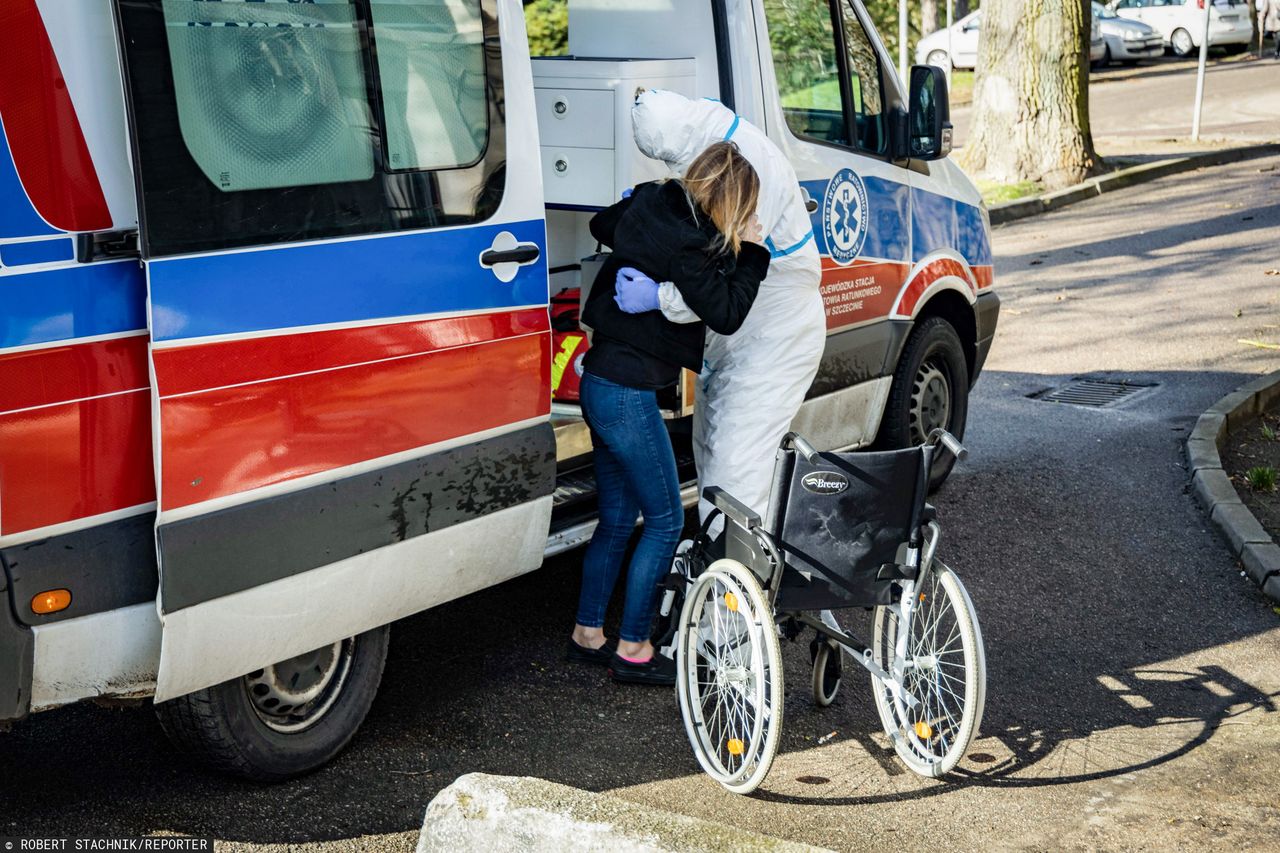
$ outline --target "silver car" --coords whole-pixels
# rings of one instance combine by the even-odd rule
[[[1098,64],[1106,66],[1114,62],[1131,64],[1143,59],[1159,57],[1164,53],[1163,37],[1154,28],[1140,21],[1123,18],[1098,2],[1092,2],[1093,18],[1100,28],[1105,41],[1105,51]]]

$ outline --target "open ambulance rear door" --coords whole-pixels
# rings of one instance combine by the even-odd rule
[[[266,1],[116,0],[140,203],[141,245],[147,280],[163,636],[156,699],[162,701],[238,676],[536,568],[545,546],[555,473],[554,437],[548,421],[550,368],[545,229],[532,90],[520,4],[503,0],[360,0]]]

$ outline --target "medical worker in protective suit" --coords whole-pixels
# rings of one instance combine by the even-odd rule
[[[760,189],[757,213],[772,261],[743,327],[728,337],[708,330],[694,413],[693,442],[700,489],[718,485],[763,516],[768,502],[776,449],[797,413],[816,374],[825,343],[826,319],[820,292],[821,269],[820,258],[796,174],[783,152],[761,131],[718,102],[653,89],[640,94],[633,109],[634,134],[639,149],[649,157],[663,161],[679,175],[711,143],[731,139],[760,176]],[[619,276],[618,290],[633,293],[644,308],[661,310],[669,320],[688,323],[697,320],[671,283],[656,283],[629,269]],[[704,500],[699,507],[704,519],[711,509]]]

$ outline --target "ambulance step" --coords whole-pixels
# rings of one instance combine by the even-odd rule
[[[553,507],[558,508],[565,505],[594,497],[596,493],[596,486],[593,468],[588,467],[557,476],[557,485],[553,498]]]

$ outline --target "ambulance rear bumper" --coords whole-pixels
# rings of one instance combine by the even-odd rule
[[[34,645],[33,631],[19,624],[12,611],[6,573],[0,570],[0,724],[21,719],[27,716],[30,708],[33,673]]]

